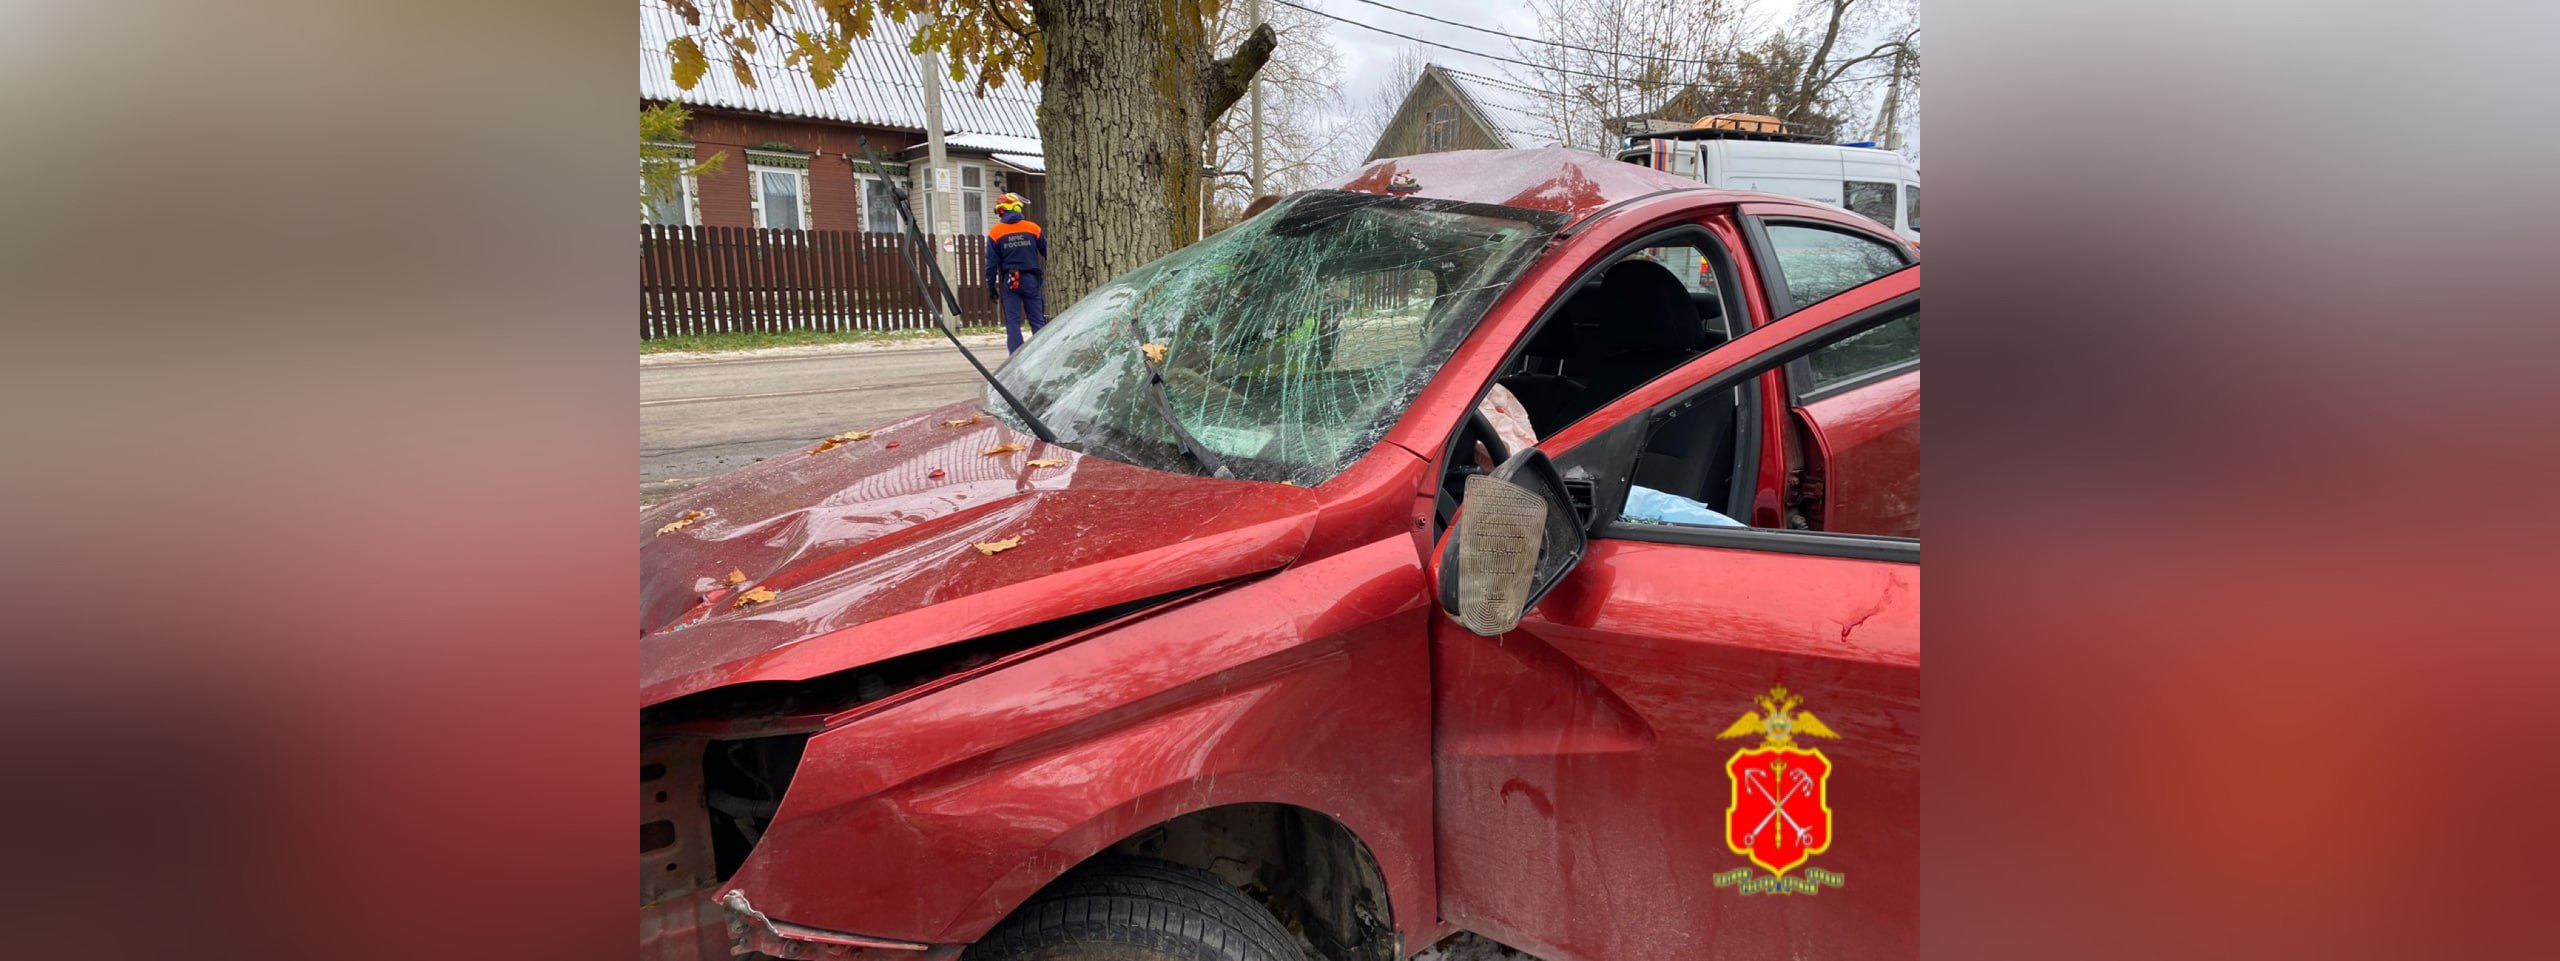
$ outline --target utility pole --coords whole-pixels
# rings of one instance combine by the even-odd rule
[[[1264,195],[1266,169],[1265,165],[1262,72],[1256,69],[1249,86],[1251,173],[1247,203]],[[1248,29],[1262,22],[1262,0],[1249,0],[1247,11]]]
[[[1880,144],[1884,149],[1899,151],[1902,145],[1902,137],[1898,121],[1898,104],[1908,48],[1898,47],[1895,54],[1887,92],[1870,139]]]
[[[935,255],[944,277],[957,278],[955,233],[957,221],[955,179],[947,163],[941,115],[942,70],[939,54],[928,52],[917,55],[921,72],[928,144],[928,168],[926,177],[928,209],[926,229],[937,239]],[[950,315],[945,303],[945,326],[956,326],[958,317]]]

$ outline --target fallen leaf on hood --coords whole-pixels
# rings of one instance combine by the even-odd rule
[[[826,438],[816,447],[808,452],[812,455],[822,454],[846,443],[866,440],[872,436],[872,432],[862,431],[853,431],[830,436]]]
[[[687,512],[676,520],[663,526],[656,531],[656,535],[661,536],[689,526],[705,515],[702,511],[695,510]]]
[[[740,584],[747,580],[747,576],[741,570],[733,568],[726,579],[726,583],[732,585]]]
[[[1022,539],[1020,535],[1001,540],[975,544],[974,548],[982,554],[990,556],[1003,551],[1019,546]]]
[[[945,476],[945,472],[941,468],[936,468],[931,470],[928,474],[928,479],[938,479]]]
[[[1001,445],[982,451],[983,455],[992,456],[1005,454],[1026,449],[1024,444],[1016,442]]]
[[[943,421],[943,425],[950,427],[962,427],[974,425],[980,422],[981,418],[977,415],[973,415],[966,418]]]
[[[899,445],[899,441],[887,441],[884,446],[891,449],[897,448]]]
[[[768,588],[759,587],[742,593],[733,602],[733,608],[741,608],[752,603],[760,603],[772,601],[778,596],[776,591]]]
[[[1159,365],[1163,363],[1168,351],[1167,345],[1159,343],[1147,343],[1142,345],[1142,352],[1147,358],[1150,363]]]
[[[1067,461],[1059,458],[1045,458],[1028,461],[1027,466],[1034,468],[1051,468],[1063,466]]]

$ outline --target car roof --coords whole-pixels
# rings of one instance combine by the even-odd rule
[[[1682,200],[1701,206],[1745,202],[1772,202],[1819,206],[1805,200],[1768,193],[1711,188],[1699,182],[1608,157],[1553,146],[1535,149],[1446,151],[1377,160],[1339,180],[1316,188],[1369,193],[1388,193],[1398,179],[1409,176],[1414,183],[1413,196],[1559,212],[1576,221],[1623,202],[1670,191],[1692,194]]]

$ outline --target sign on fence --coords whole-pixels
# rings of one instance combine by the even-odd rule
[[[855,231],[806,231],[753,228],[644,225],[641,229],[641,339],[710,333],[930,329],[937,313],[920,294],[916,278],[899,253],[899,236]],[[998,310],[974,276],[984,253],[985,238],[970,236],[937,239],[954,252],[962,275],[949,278],[960,302],[962,325],[996,324]]]

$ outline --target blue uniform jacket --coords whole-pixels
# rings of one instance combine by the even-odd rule
[[[1017,271],[1036,274],[1042,273],[1046,250],[1045,239],[1039,226],[1028,218],[1008,223],[1001,222],[990,228],[984,266],[985,279],[989,288],[997,287],[1004,273]]]

